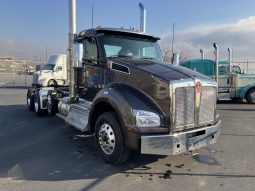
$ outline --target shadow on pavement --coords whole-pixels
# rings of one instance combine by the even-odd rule
[[[130,161],[124,165],[120,166],[114,166],[105,163],[98,154],[96,150],[93,136],[83,134],[74,128],[67,125],[60,119],[56,117],[37,117],[34,112],[29,112],[25,105],[14,105],[10,106],[0,106],[0,177],[5,178],[11,178],[21,180],[50,181],[58,181],[82,179],[91,179],[95,178],[100,181],[107,177],[117,173],[121,173],[133,169],[145,171],[150,168],[145,165],[158,160],[159,156],[150,156],[137,154],[133,155]]]

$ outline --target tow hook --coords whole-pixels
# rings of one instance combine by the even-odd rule
[[[191,152],[193,156],[194,156],[199,154],[199,150],[197,149],[193,150]]]

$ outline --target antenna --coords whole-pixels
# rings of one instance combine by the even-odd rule
[[[91,20],[92,18],[91,22],[92,26],[92,30],[94,27],[94,2],[92,2],[92,15]]]

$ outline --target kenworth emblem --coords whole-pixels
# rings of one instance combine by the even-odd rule
[[[201,82],[199,81],[197,81],[196,86],[196,93],[200,94],[201,92]]]

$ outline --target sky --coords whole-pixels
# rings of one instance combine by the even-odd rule
[[[212,44],[216,42],[220,48],[220,56],[223,60],[227,58],[227,47],[233,48],[234,59],[240,61],[252,60],[255,61],[255,52],[253,47],[255,47],[255,0],[215,0],[211,1],[207,0],[126,0],[77,0],[77,32],[91,27],[91,15],[92,4],[94,4],[94,26],[102,25],[106,27],[112,27],[139,28],[139,17],[140,15],[138,6],[139,2],[143,3],[147,11],[147,23],[146,32],[161,37],[160,45],[163,52],[171,49],[172,35],[172,26],[175,22],[175,31],[174,52],[183,51],[187,54],[189,59],[200,58],[199,50],[203,48],[206,58],[212,58],[213,52]],[[68,21],[68,0],[0,0],[0,56],[11,56],[45,60],[47,48],[47,55],[55,53],[64,53],[67,47]]]

